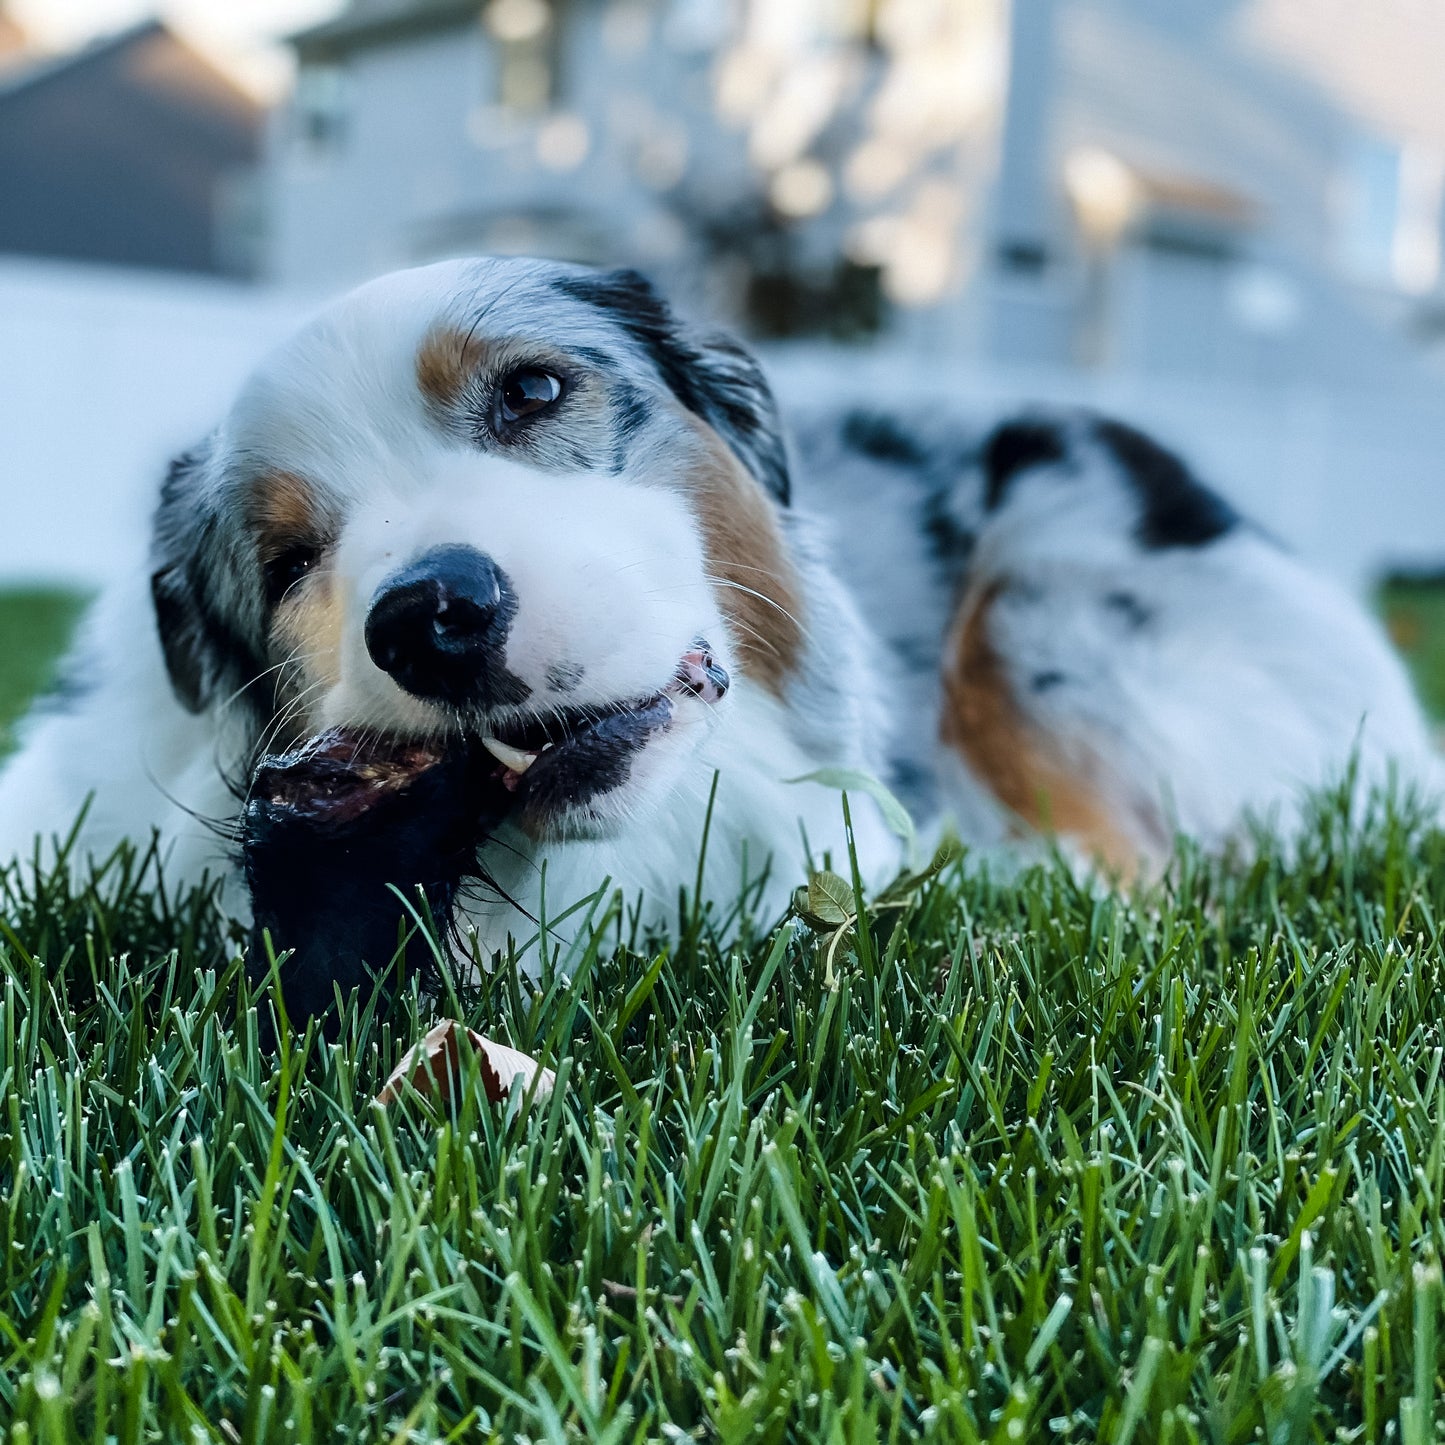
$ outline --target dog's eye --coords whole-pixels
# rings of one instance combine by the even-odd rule
[[[498,389],[497,402],[499,415],[504,422],[511,423],[533,415],[552,405],[562,393],[562,380],[555,375],[540,368],[526,367],[514,370],[503,378]]]
[[[312,569],[320,558],[320,549],[310,545],[297,545],[286,550],[267,562],[264,568],[266,590],[269,603],[274,606],[280,602],[294,585]]]

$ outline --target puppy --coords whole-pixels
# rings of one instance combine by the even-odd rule
[[[400,909],[387,884],[445,901],[468,884],[461,922],[484,954],[534,937],[541,924],[609,881],[661,923],[672,919],[706,845],[703,885],[709,898],[779,914],[809,860],[848,869],[839,791],[806,777],[826,767],[881,773],[888,712],[866,629],[791,500],[791,470],[772,397],[756,363],[729,340],[681,327],[642,278],[524,260],[452,262],[382,278],[321,313],[259,367],[213,435],[173,465],[161,491],[148,579],[105,598],[78,651],[91,688],[69,711],[37,717],[0,793],[6,856],[32,851],[35,835],[64,831],[90,796],[79,853],[92,856],[158,828],[173,884],[224,872],[233,909],[273,922],[278,946],[335,932],[306,922],[304,913],[365,915],[360,935],[392,951]],[[403,843],[441,764],[456,770],[476,824],[465,861],[452,822],[429,827],[423,868]],[[898,862],[898,843],[862,793],[851,803],[856,853],[867,876],[881,880]],[[354,975],[319,954],[319,998]],[[370,834],[391,838],[396,856],[379,872]]]
[[[1222,846],[1255,810],[1290,821],[1304,789],[1334,779],[1357,749],[1370,782],[1396,768],[1434,780],[1429,737],[1399,665],[1371,621],[1240,519],[1169,453],[1131,428],[1087,415],[1028,416],[983,437],[955,420],[854,413],[804,421],[792,456],[759,367],[731,341],[682,326],[641,277],[524,260],[457,261],[381,278],[325,310],[260,366],[214,434],[174,464],[161,492],[150,577],[104,599],[77,652],[91,689],[65,712],[39,713],[0,787],[0,852],[12,855],[69,826],[87,799],[82,856],[159,829],[172,882],[222,872],[229,906],[294,955],[288,993],[309,1013],[395,952],[401,893],[456,921],[482,955],[531,939],[607,879],[664,924],[695,879],[705,835],[704,893],[776,917],[809,862],[847,868],[838,792],[809,774],[844,769],[887,779],[929,833],[951,824],[980,846],[1048,833],[1126,875],[1159,863],[1179,828]],[[900,863],[899,847],[867,793],[854,790],[853,849],[867,881],[882,881]]]

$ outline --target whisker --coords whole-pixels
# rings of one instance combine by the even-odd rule
[[[720,577],[714,574],[705,574],[708,581],[720,586],[727,587],[753,597],[772,607],[802,631],[806,630],[800,619],[775,599],[759,591],[727,578]]]
[[[252,687],[269,675],[280,672],[287,667],[324,656],[324,652],[319,651],[303,652],[298,647],[280,661],[264,669],[242,684],[224,699],[215,704],[218,711],[223,711],[233,705]]]

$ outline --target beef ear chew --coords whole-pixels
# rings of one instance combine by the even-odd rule
[[[441,745],[374,738],[346,729],[331,729],[284,753],[264,756],[254,772],[243,815],[242,859],[253,907],[252,978],[263,977],[269,965],[266,936],[277,953],[291,951],[280,972],[288,1018],[296,1025],[331,1008],[338,988],[343,998],[390,964],[410,918],[396,891],[415,904],[420,889],[444,938],[449,929],[458,888],[475,865],[477,849],[498,823],[510,800],[464,743]],[[435,965],[427,939],[414,936],[407,945],[407,967],[430,971]]]

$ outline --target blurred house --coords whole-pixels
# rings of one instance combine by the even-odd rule
[[[267,287],[0,255],[0,373],[12,381],[0,413],[7,528],[0,530],[0,574],[99,575],[140,555],[116,544],[126,519],[143,519],[165,459],[211,425],[247,368],[316,298],[389,268],[467,252],[526,252],[645,267],[691,310],[726,318],[764,342],[769,373],[788,404],[862,398],[965,410],[981,424],[1032,401],[1095,404],[1157,429],[1252,516],[1335,576],[1360,585],[1390,563],[1437,568],[1445,558],[1445,406],[1427,342],[1445,333],[1440,224],[1445,177],[1445,12],[1410,0],[948,0],[351,0],[335,19],[297,36],[295,92],[268,120],[258,185],[236,184],[255,143],[255,110],[158,27],[144,27],[68,59],[39,62],[1,25],[0,112],[0,251],[19,248],[4,228],[56,224],[27,250],[164,266],[218,267],[263,214]],[[87,361],[86,420],[75,423],[75,356]]]
[[[685,213],[687,180],[702,172],[717,206],[750,198],[756,186],[745,157],[718,126],[696,127],[698,97],[710,95],[711,39],[705,22],[690,39],[681,6],[525,0],[354,0],[340,17],[293,37],[299,65],[294,98],[272,133],[271,272],[280,282],[326,287],[401,265],[458,253],[538,253],[597,263],[625,259],[661,271],[693,257],[701,232]]]
[[[26,50],[19,27],[0,13],[0,252],[190,272],[245,273],[254,267],[257,239],[253,173],[260,151],[264,115],[256,102],[159,22],[142,24],[69,55],[42,56]]]
[[[1259,0],[792,0],[353,0],[339,17],[293,38],[300,67],[294,99],[271,135],[272,273],[282,281],[327,287],[393,266],[464,251],[524,251],[646,266],[764,335],[872,330],[890,311],[901,333],[976,358],[1043,364],[1161,368],[1257,378],[1409,362],[1367,312],[1402,330],[1440,294],[1441,175],[1401,143],[1374,130],[1352,97],[1305,76],[1249,22]]]
[[[1255,17],[1262,4],[1187,0],[1035,0],[1014,8],[1014,56],[981,313],[984,350],[995,356],[1263,382],[1394,387],[1427,385],[1411,332],[1440,295],[1445,150],[1429,158],[1408,136],[1380,131],[1351,96],[1301,72],[1288,51],[1264,43]],[[1407,183],[1423,162],[1427,185]]]

